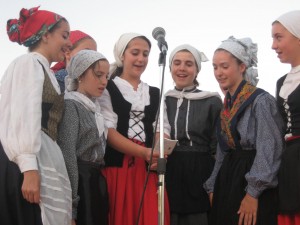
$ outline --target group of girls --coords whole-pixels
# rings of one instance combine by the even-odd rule
[[[0,219],[4,224],[31,225],[75,225],[149,225],[158,224],[158,176],[155,171],[160,154],[152,149],[159,129],[154,129],[160,103],[160,89],[150,86],[140,79],[147,66],[152,43],[146,36],[135,33],[122,34],[114,47],[115,62],[110,64],[105,56],[97,51],[96,41],[88,34],[77,30],[71,31],[67,19],[53,12],[36,8],[20,10],[20,18],[7,21],[7,32],[10,40],[28,47],[29,53],[16,58],[8,67],[1,81],[0,118]],[[184,44],[174,48],[169,57],[169,69],[176,87],[164,94],[164,136],[178,141],[172,153],[167,158],[164,218],[165,225],[225,225],[242,224],[247,225],[300,224],[300,165],[299,161],[300,135],[300,104],[297,95],[300,89],[300,11],[295,10],[282,15],[272,23],[273,47],[282,63],[289,63],[292,67],[290,72],[278,80],[276,98],[257,86],[257,45],[249,38],[236,38],[232,36],[222,42],[215,50],[212,61],[214,75],[225,95],[224,102],[218,93],[200,90],[197,79],[203,62],[208,60],[204,53],[189,44]],[[59,62],[52,68],[53,62]]]

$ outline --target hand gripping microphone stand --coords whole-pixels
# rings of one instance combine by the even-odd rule
[[[165,180],[166,164],[166,160],[164,156],[164,95],[163,97],[164,89],[164,75],[166,62],[167,48],[167,44],[165,40],[164,41],[165,32],[163,28],[158,27],[153,30],[152,36],[153,34],[154,39],[158,40],[158,45],[161,51],[160,55],[159,56],[159,63],[158,63],[161,69],[160,73],[162,78],[161,81],[160,97],[159,102],[160,106],[159,111],[160,137],[159,135],[160,145],[160,156],[158,160],[157,168],[158,178],[158,225],[164,225],[164,200]]]

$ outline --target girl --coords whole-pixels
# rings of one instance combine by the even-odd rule
[[[300,114],[299,102],[300,86],[300,27],[299,23],[300,19],[300,10],[296,10],[281,15],[277,20],[273,22],[272,31],[273,42],[272,47],[278,55],[278,57],[282,63],[287,63],[291,65],[291,71],[277,81],[277,87],[276,96],[279,109],[283,119],[286,125],[286,129],[284,134],[286,145],[286,149],[283,154],[282,163],[279,172],[279,209],[281,214],[279,215],[278,220],[279,225],[300,225],[300,164],[299,160],[300,136],[300,131],[298,119]]]
[[[57,127],[62,115],[63,101],[58,84],[53,73],[50,69],[50,63],[63,60],[66,49],[70,46],[69,35],[69,25],[66,19],[52,12],[41,10],[37,7],[28,10],[23,8],[20,12],[20,20],[15,19],[7,21],[7,29],[10,40],[23,45],[29,48],[29,53],[19,57],[11,63],[5,73],[1,82],[0,119],[1,128],[0,139],[7,157],[1,157],[1,165],[7,168],[1,170],[0,180],[1,185],[0,192],[2,193],[1,200],[2,207],[1,214],[1,221],[5,224],[71,224],[71,188],[64,160],[60,149],[56,142],[57,134]]]
[[[99,169],[104,166],[104,155],[106,143],[106,136],[107,132],[104,127],[104,122],[99,104],[95,99],[101,96],[107,84],[107,80],[109,69],[109,64],[106,58],[101,54],[95,51],[89,50],[80,50],[71,60],[67,69],[69,82],[65,96],[65,107],[63,117],[59,128],[58,143],[61,148],[66,164],[69,177],[71,182],[73,203],[72,216],[74,224],[81,225],[108,225],[108,205],[106,181],[104,177],[99,173]]]
[[[208,225],[207,213],[210,208],[209,198],[203,187],[203,183],[207,180],[212,171],[214,163],[213,155],[216,150],[216,146],[215,125],[222,107],[222,102],[219,94],[200,90],[196,87],[199,85],[196,79],[201,69],[201,62],[208,60],[202,52],[191,46],[186,44],[177,47],[171,52],[169,60],[170,69],[175,85],[175,89],[167,91],[165,95],[166,117],[168,122],[165,128],[165,134],[172,139],[178,140],[177,144],[172,153],[168,158],[166,174],[166,184],[170,205],[172,225],[191,225],[195,224]]]
[[[108,128],[108,146],[106,150],[105,159],[106,166],[104,173],[108,183],[108,187],[110,208],[110,225],[136,224],[139,219],[139,225],[153,225],[158,224],[158,213],[157,174],[150,171],[142,205],[141,204],[144,185],[147,175],[147,163],[150,159],[152,142],[153,142],[153,126],[158,108],[159,92],[158,88],[152,87],[141,81],[141,76],[147,66],[151,45],[149,40],[144,36],[134,33],[125,33],[119,39],[114,48],[114,54],[116,61],[111,67],[112,71],[112,75],[107,86],[107,91],[101,96],[100,101],[103,112]],[[169,225],[169,213],[168,202],[166,198],[165,203],[165,224]],[[159,153],[155,152],[153,155],[153,164],[158,159]],[[141,206],[140,215],[139,208]]]
[[[255,68],[257,61],[257,47],[250,38],[237,39],[233,37],[228,37],[217,49],[214,54],[213,59],[214,74],[221,88],[227,90],[223,108],[220,115],[220,122],[217,128],[218,145],[215,165],[212,175],[204,185],[212,200],[212,208],[210,216],[210,224],[217,225],[247,225],[251,224],[262,225],[272,225],[277,224],[277,205],[275,188],[277,185],[277,173],[279,168],[283,146],[282,134],[283,128],[282,120],[278,111],[275,99],[268,93],[261,89],[255,87],[257,80],[257,72]]]
[[[61,92],[64,93],[65,89],[65,79],[67,75],[66,66],[70,61],[71,57],[72,57],[78,52],[81,50],[86,49],[97,51],[97,45],[95,40],[89,35],[79,30],[75,30],[70,32],[70,36],[69,38],[72,44],[69,49],[69,50],[65,52],[65,57],[64,61],[57,63],[52,67],[51,68],[55,73],[56,78],[60,86]]]

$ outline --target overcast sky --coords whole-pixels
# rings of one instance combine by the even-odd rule
[[[290,70],[290,66],[279,62],[275,53],[271,48],[272,41],[271,34],[271,23],[281,14],[291,10],[300,9],[300,0],[209,0],[205,1],[201,0],[92,0],[15,0],[1,0],[0,17],[0,78],[11,61],[18,56],[27,52],[26,47],[10,42],[6,33],[6,23],[8,19],[18,18],[20,9],[34,7],[40,5],[40,9],[53,11],[67,18],[72,30],[79,29],[93,36],[98,44],[98,51],[104,54],[110,62],[114,62],[113,53],[113,46],[121,34],[127,32],[135,32],[143,34],[151,40],[152,44],[148,67],[142,76],[142,80],[153,86],[160,87],[161,73],[158,65],[159,51],[156,41],[152,36],[152,32],[155,27],[163,27],[166,32],[166,40],[169,46],[168,57],[170,53],[176,46],[187,43],[192,45],[205,53],[210,61],[203,63],[201,73],[197,76],[200,84],[200,89],[220,92],[218,85],[213,75],[212,58],[214,50],[220,45],[221,41],[232,35],[237,38],[250,37],[258,44],[258,67],[259,81],[258,86],[274,95],[275,91],[276,80]],[[167,63],[165,74],[165,91],[174,87]]]

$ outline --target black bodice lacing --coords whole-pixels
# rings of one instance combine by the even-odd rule
[[[145,141],[142,135],[144,132],[144,127],[142,123],[141,118],[143,117],[144,113],[144,111],[131,111],[130,116],[130,121],[133,122],[129,127],[133,132],[134,134],[134,136],[130,138],[135,139],[143,142]]]

